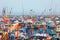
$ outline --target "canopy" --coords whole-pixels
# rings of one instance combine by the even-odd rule
[[[12,20],[11,19],[12,23],[15,23],[13,22],[17,20]]]
[[[15,23],[19,23],[19,21],[17,20],[15,21],[13,22]]]
[[[42,25],[47,25],[46,22],[42,22]]]
[[[50,34],[52,36],[56,34],[54,31],[51,31]]]
[[[10,36],[10,40],[11,39],[15,38],[14,34],[11,34]]]
[[[33,21],[28,19],[26,22],[29,23],[33,23]]]
[[[42,36],[47,37],[48,34],[42,34],[36,33],[35,36]]]
[[[3,22],[0,22],[0,24],[3,24]]]
[[[9,21],[7,20],[1,20],[0,22],[8,23],[7,22]]]

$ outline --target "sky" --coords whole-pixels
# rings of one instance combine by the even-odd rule
[[[48,14],[50,12],[48,11],[51,7],[53,9],[51,10],[55,13],[60,13],[60,0],[0,0],[0,16],[2,13],[2,9],[5,8],[6,8],[6,11],[8,15],[10,10],[11,10],[13,16],[14,15],[21,15],[23,12],[23,8],[24,10],[24,14],[27,15],[25,14],[30,14],[30,12],[31,8],[33,11],[31,14],[33,14],[33,13],[36,14],[42,14],[44,11],[45,9],[45,13],[43,14]],[[12,7],[12,11],[11,9]]]

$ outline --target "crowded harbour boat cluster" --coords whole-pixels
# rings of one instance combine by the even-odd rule
[[[6,15],[6,13],[5,9],[3,9],[2,14],[0,17],[0,40],[60,40],[60,15],[19,15],[21,16],[15,15]],[[10,13],[11,13],[11,12],[10,11]]]
[[[60,0],[0,0],[0,40],[60,40]]]
[[[13,17],[9,15],[10,16],[1,16],[0,19],[0,40],[60,40],[60,16],[53,15],[51,16],[46,16],[48,15],[44,16],[45,15],[41,16],[43,15],[36,16],[38,15],[32,16],[28,16],[30,15],[25,16],[27,15],[17,16],[13,16]]]

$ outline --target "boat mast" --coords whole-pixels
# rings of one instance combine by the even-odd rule
[[[2,16],[6,16],[6,8],[3,8],[2,12]]]
[[[2,13],[2,18],[5,19],[6,15],[6,8],[3,8]]]
[[[50,14],[53,15],[53,11],[52,8],[53,4],[53,0],[51,0],[50,9],[48,10],[52,13]]]
[[[21,0],[22,2],[21,1],[22,5],[21,4],[22,7],[22,13],[24,17],[24,7],[23,0]]]
[[[9,16],[11,16],[12,7],[10,10]]]

